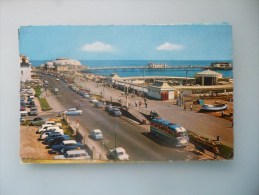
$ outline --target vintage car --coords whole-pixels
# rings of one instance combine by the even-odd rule
[[[82,110],[78,110],[75,108],[71,108],[64,112],[64,114],[66,114],[67,116],[80,115],[82,114]]]
[[[118,160],[122,161],[125,160],[129,160],[129,156],[126,152],[124,148],[120,147],[119,147],[109,150],[108,156],[112,159],[114,160]]]

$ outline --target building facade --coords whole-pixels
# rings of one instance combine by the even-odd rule
[[[29,63],[29,58],[24,55],[20,55],[20,81],[23,82],[30,81],[31,79],[32,69],[30,61]]]

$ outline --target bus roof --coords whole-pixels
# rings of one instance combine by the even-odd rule
[[[173,123],[163,119],[164,118],[156,118],[151,121],[157,123],[158,123],[162,125],[168,126],[170,130],[177,132],[186,132],[186,129],[185,128]]]
[[[186,132],[186,129],[185,128],[175,124],[174,125],[170,125],[169,128],[170,129],[177,132]]]
[[[160,118],[156,118],[152,120],[152,122],[156,122],[164,125],[175,125],[175,124],[164,119]]]

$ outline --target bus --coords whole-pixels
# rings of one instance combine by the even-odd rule
[[[152,120],[150,126],[150,131],[151,135],[158,136],[162,138],[169,143],[171,143],[175,146],[178,147],[182,147],[186,146],[189,142],[189,137],[186,129],[185,128],[178,125],[165,120],[161,118],[156,118]]]

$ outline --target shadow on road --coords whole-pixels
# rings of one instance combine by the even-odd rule
[[[167,142],[158,136],[155,136],[153,135],[149,132],[142,132],[142,136],[143,135],[156,143],[164,147],[171,148],[180,148],[178,147],[177,147],[172,143]]]

